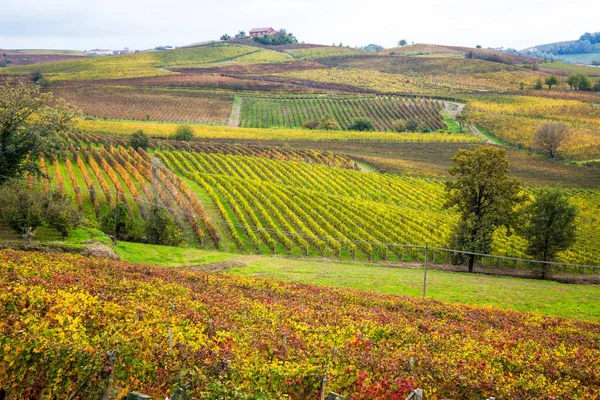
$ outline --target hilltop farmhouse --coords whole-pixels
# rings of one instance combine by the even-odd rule
[[[268,28],[255,28],[250,30],[249,33],[250,37],[259,36],[269,35],[273,35],[277,32],[271,27],[266,27]]]

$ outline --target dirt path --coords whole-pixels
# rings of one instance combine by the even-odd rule
[[[456,117],[462,113],[466,104],[454,102],[446,101],[444,103],[446,111],[447,111],[452,119],[456,120]],[[473,134],[481,139],[488,144],[496,144],[496,143],[483,134],[481,131],[474,126],[469,124],[465,124],[463,128],[467,129],[469,131]]]
[[[239,120],[240,116],[242,99],[241,98],[236,96],[234,99],[232,113],[228,125],[231,127],[238,127],[239,125]]]

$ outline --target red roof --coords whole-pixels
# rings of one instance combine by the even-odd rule
[[[264,32],[273,31],[275,30],[271,27],[266,27],[268,28],[255,28],[250,30],[249,33],[257,33]]]

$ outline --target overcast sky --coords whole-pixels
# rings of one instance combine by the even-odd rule
[[[323,44],[340,43],[358,46],[374,43],[391,48],[401,38],[410,42],[473,46],[522,48],[551,42],[576,39],[585,32],[600,31],[600,0],[505,0],[501,1],[471,0],[454,1],[440,0],[301,0],[228,0],[220,1],[186,0],[0,0],[0,48],[8,49],[25,48],[67,49],[118,48],[146,49],[161,45],[178,46],[218,38],[224,33],[233,34],[240,30],[247,31],[254,27],[285,28],[296,35],[300,41]]]

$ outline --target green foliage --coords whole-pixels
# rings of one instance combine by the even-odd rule
[[[231,39],[231,36],[228,34],[223,34],[220,38],[221,41],[226,41]]]
[[[360,49],[362,50],[374,52],[378,52],[384,49],[383,46],[382,46],[375,44],[370,44],[366,46],[361,46]]]
[[[520,182],[508,176],[509,166],[505,149],[488,146],[480,146],[473,151],[465,150],[459,150],[453,158],[449,173],[455,180],[446,182],[446,208],[456,207],[460,214],[460,221],[456,227],[451,239],[451,248],[474,253],[490,253],[493,233],[498,226],[504,225],[510,228],[515,225],[517,218],[515,207],[524,199]],[[472,272],[475,258],[472,254],[469,258],[469,272]]]
[[[557,253],[568,249],[574,242],[576,238],[576,227],[575,220],[577,213],[576,207],[570,204],[569,199],[563,190],[559,189],[544,189],[537,194],[534,201],[525,209],[525,213],[529,216],[529,220],[523,232],[523,236],[528,240],[528,252],[532,257],[545,261],[552,261],[556,259]]]
[[[61,235],[63,239],[67,237],[70,231],[76,228],[81,222],[83,217],[81,213],[74,205],[71,199],[64,194],[57,191],[53,191],[44,196],[41,203],[42,214],[45,221],[48,226],[57,230]]]
[[[302,128],[305,129],[316,129],[319,127],[320,123],[318,120],[311,119],[306,121],[302,124]]]
[[[415,119],[408,119],[405,124],[406,131],[409,132],[417,132],[419,128],[421,125],[419,121]]]
[[[242,39],[247,38],[246,32],[244,31],[239,31],[235,36],[236,39]]]
[[[191,125],[179,125],[176,129],[174,134],[172,135],[172,139],[176,140],[185,141],[189,141],[193,140],[194,136],[194,131]]]
[[[582,73],[577,74],[569,75],[567,79],[567,83],[568,83],[571,89],[580,90],[592,90],[592,82],[590,78],[586,75]]]
[[[146,134],[141,130],[139,130],[131,135],[128,144],[135,149],[141,148],[143,149],[147,149],[149,145],[149,136]]]
[[[405,46],[407,45],[407,41],[404,39],[403,39],[398,42],[398,46]]]
[[[533,87],[534,90],[540,90],[544,87],[543,86],[541,78],[538,78],[535,83]]]
[[[43,218],[41,206],[41,195],[31,190],[19,181],[9,181],[0,185],[0,222],[6,225],[25,238],[31,238],[35,233],[36,228],[43,224]]]
[[[594,90],[596,91],[600,91],[600,77],[596,79],[594,86]]]
[[[559,81],[555,75],[551,75],[545,79],[545,83],[549,88],[550,91],[552,87],[553,86],[558,85]]]
[[[29,158],[29,154],[39,154],[48,155],[51,159],[65,147],[63,135],[70,132],[74,129],[76,113],[73,107],[61,100],[54,100],[52,94],[46,93],[40,94],[38,90],[32,86],[22,82],[14,84],[7,81],[0,85],[0,184],[10,178],[19,176],[26,171],[40,177],[41,173],[36,156]]]
[[[35,84],[37,84],[43,77],[43,75],[41,71],[37,70],[31,73],[31,81]]]
[[[262,44],[269,45],[281,45],[299,43],[295,37],[292,33],[288,33],[283,29],[282,29],[276,33],[271,35],[255,36],[254,35],[253,40]]]
[[[372,131],[375,129],[371,120],[367,118],[357,118],[348,128],[349,130],[358,131]]]
[[[182,233],[169,213],[163,208],[156,206],[154,206],[151,210],[150,214],[145,226],[145,232],[147,243],[172,246],[178,246],[182,241]]]
[[[321,121],[319,125],[319,129],[324,130],[339,130],[339,124],[331,117],[326,117]]]
[[[101,228],[106,234],[111,235],[117,240],[130,241],[139,241],[142,239],[141,228],[137,220],[131,215],[127,206],[123,202],[118,202],[116,206],[101,218]]]
[[[519,81],[519,86],[521,91],[523,91],[525,87],[525,84],[522,80],[520,83]]]

